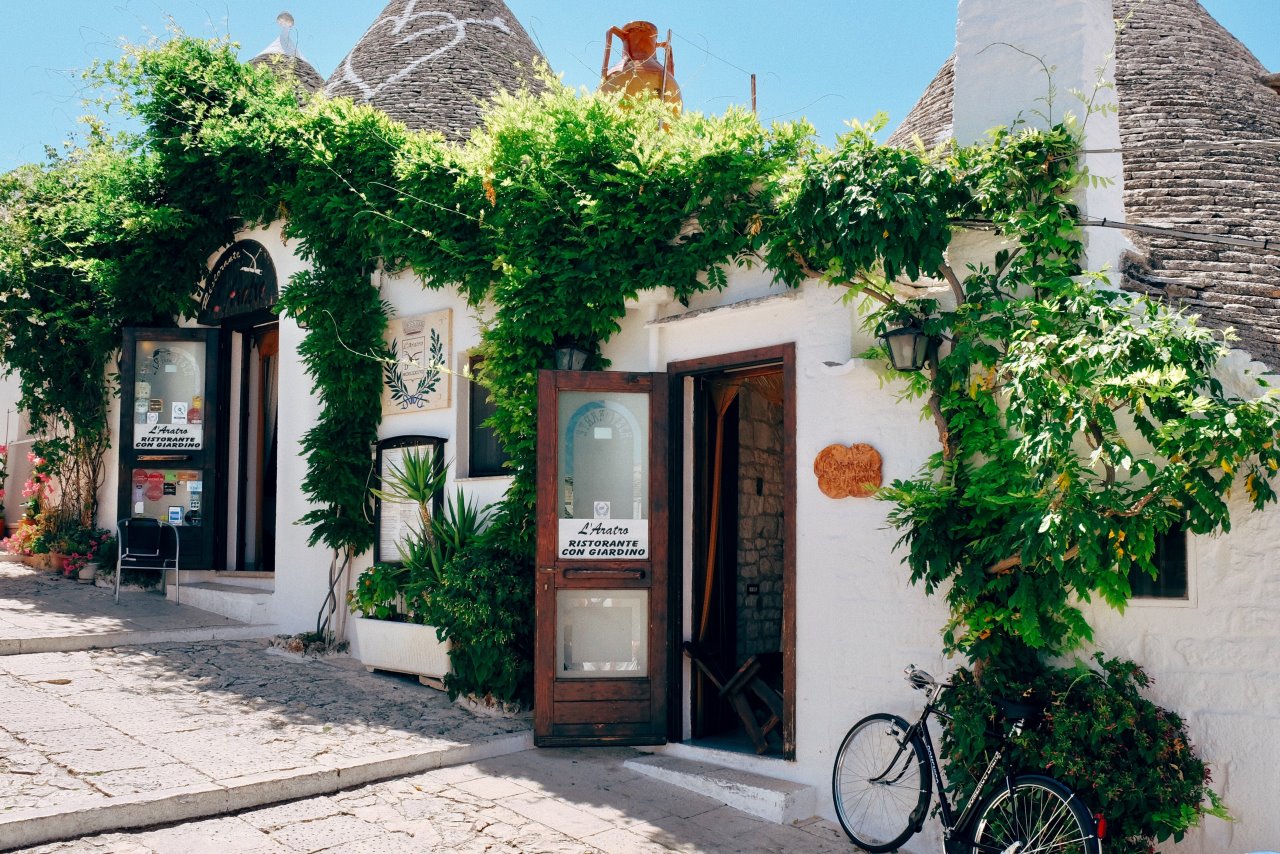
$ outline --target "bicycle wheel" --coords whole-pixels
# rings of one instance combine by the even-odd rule
[[[924,747],[918,739],[904,741],[909,725],[897,715],[880,713],[866,717],[853,726],[843,740],[834,763],[832,786],[835,809],[841,826],[854,843],[869,852],[887,852],[895,850],[922,826],[931,793],[931,784]]]
[[[977,814],[971,837],[972,851],[976,854],[995,852],[1016,851],[1021,854],[1100,854],[1093,817],[1075,794],[1058,780],[1038,775],[1019,775],[1008,788],[1002,787],[987,798]]]

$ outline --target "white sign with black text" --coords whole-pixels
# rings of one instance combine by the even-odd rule
[[[142,450],[200,450],[203,446],[203,424],[149,424],[135,426],[134,448]]]
[[[564,559],[601,560],[645,560],[649,559],[648,519],[559,519],[557,557]]]

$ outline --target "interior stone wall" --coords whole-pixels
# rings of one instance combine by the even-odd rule
[[[784,504],[783,481],[783,414],[781,406],[772,403],[748,385],[739,394],[739,455],[738,488],[739,494],[737,608],[738,619],[736,653],[739,664],[753,654],[780,650],[783,606],[783,520]]]

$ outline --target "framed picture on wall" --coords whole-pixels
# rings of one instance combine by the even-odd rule
[[[451,402],[451,376],[446,369],[451,350],[451,308],[434,312],[389,320],[385,338],[392,360],[384,364],[382,410],[384,415],[447,408]]]
[[[377,535],[374,544],[374,562],[402,563],[401,547],[409,536],[418,531],[423,523],[418,504],[387,501],[375,497],[375,523]],[[407,435],[380,440],[376,445],[375,468],[380,489],[396,470],[402,470],[406,453],[415,452],[425,455],[437,466],[444,466],[444,447],[447,440],[440,437],[421,435]],[[433,515],[441,511],[443,496],[437,493],[430,511]]]

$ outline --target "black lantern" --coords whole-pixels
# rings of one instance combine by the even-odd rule
[[[556,369],[561,370],[570,370],[577,371],[582,370],[585,365],[589,355],[588,351],[575,344],[558,346],[555,351]]]
[[[930,343],[930,339],[920,327],[913,322],[905,326],[887,331],[881,336],[895,369],[901,372],[912,372],[920,370],[927,361]]]

